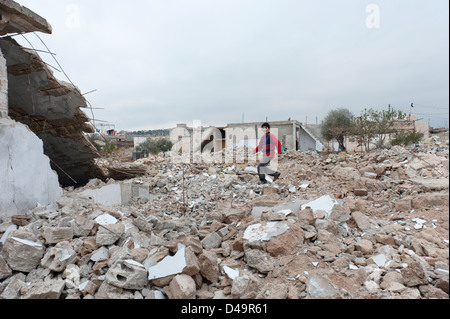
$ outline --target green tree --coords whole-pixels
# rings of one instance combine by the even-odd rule
[[[152,139],[148,139],[148,140],[138,145],[136,149],[136,152],[146,154],[146,155],[151,154],[155,155],[161,152],[166,152],[172,149],[173,144],[170,140],[164,139],[160,139],[156,140]]]
[[[423,136],[421,133],[412,131],[408,132],[402,131],[397,133],[396,133],[395,137],[390,142],[392,146],[397,145],[407,146],[409,145],[416,144],[420,141],[422,140]]]
[[[349,131],[352,121],[353,116],[351,112],[347,109],[343,108],[338,109],[329,111],[323,122],[321,129],[321,133],[326,141],[336,140],[339,145],[339,149],[345,151],[346,149],[344,143],[345,137]]]
[[[351,128],[348,132],[352,139],[353,140],[364,146],[366,151],[371,149],[371,144],[375,146],[375,148],[380,149],[384,147],[385,141],[388,134],[395,133],[394,126],[395,122],[406,118],[406,113],[399,111],[387,110],[378,111],[371,108],[369,109],[365,108],[359,117],[354,117],[352,121]]]

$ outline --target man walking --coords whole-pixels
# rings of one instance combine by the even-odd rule
[[[263,150],[263,158],[258,166],[258,173],[261,183],[266,184],[267,182],[265,175],[269,175],[274,177],[273,181],[277,180],[282,173],[272,170],[268,166],[275,156],[275,147],[277,150],[277,155],[282,153],[281,143],[274,134],[270,133],[270,123],[264,123],[261,125],[264,134],[261,139],[258,145],[253,152],[256,153]]]

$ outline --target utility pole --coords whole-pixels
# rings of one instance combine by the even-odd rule
[[[411,111],[413,107],[413,103],[411,103],[409,117],[409,121],[411,121]]]

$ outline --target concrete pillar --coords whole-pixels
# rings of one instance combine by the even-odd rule
[[[8,91],[7,70],[6,61],[0,49],[0,118],[7,118],[8,116]]]
[[[292,138],[293,143],[292,146],[292,150],[296,150],[296,126],[294,122],[293,125],[293,135],[292,133],[293,140]]]

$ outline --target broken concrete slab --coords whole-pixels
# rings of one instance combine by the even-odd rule
[[[118,260],[108,271],[105,276],[105,279],[107,283],[113,286],[120,288],[136,290],[143,289],[148,282],[147,274],[147,270],[145,269],[144,265],[134,260],[129,259],[125,260]]]
[[[36,268],[39,264],[45,252],[45,248],[42,242],[37,239],[33,234],[20,230],[16,230],[11,232],[8,238],[6,239],[1,252],[9,266],[12,269],[16,271],[29,272]]]
[[[259,223],[252,225],[248,226],[244,233],[243,238],[244,239],[248,240],[249,244],[257,241],[268,241],[273,237],[278,236],[284,233],[289,230],[289,225],[285,222],[269,222],[265,223]]]
[[[23,299],[59,299],[63,290],[65,287],[65,281],[60,279],[50,280],[39,283],[32,284],[30,288],[28,288],[26,293],[23,297]]]
[[[166,294],[168,295],[170,299],[195,299],[196,293],[196,286],[195,282],[192,277],[184,274],[181,274],[174,277],[170,283],[167,290],[165,289]]]
[[[310,276],[307,281],[306,287],[309,297],[313,299],[331,299],[339,297],[339,291],[330,281],[319,275],[314,274]]]
[[[43,235],[47,244],[55,244],[64,241],[71,240],[73,237],[73,228],[71,227],[44,227],[43,230]]]
[[[52,33],[52,29],[49,23],[45,19],[29,9],[12,0],[3,0],[0,4],[0,10],[2,13],[2,17],[0,20],[0,35],[5,35],[9,33],[21,33],[32,32],[37,31],[45,33]]]
[[[41,266],[55,272],[62,272],[66,269],[67,265],[69,265],[75,262],[77,256],[76,252],[72,249],[68,248],[63,248],[53,247],[48,249],[45,254],[41,261]]]
[[[184,268],[187,266],[185,255],[185,245],[180,245],[177,252],[174,256],[169,256],[165,257],[162,261],[152,266],[148,267],[148,279],[151,280],[165,277],[182,273]]]
[[[85,190],[80,192],[81,196],[91,197],[96,203],[101,204],[107,206],[124,205],[128,204],[131,198],[132,187],[130,183],[116,183],[103,186],[99,188],[89,188]]]

